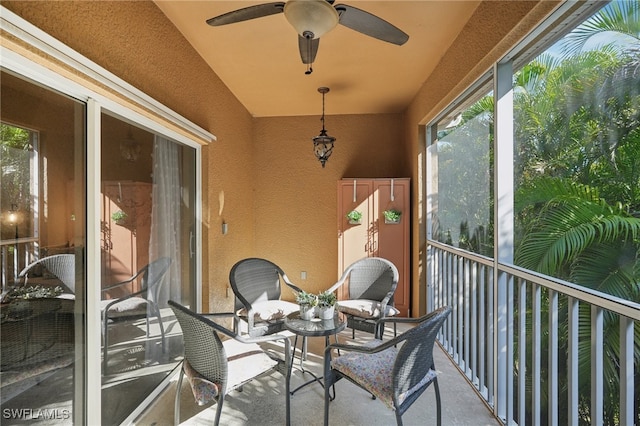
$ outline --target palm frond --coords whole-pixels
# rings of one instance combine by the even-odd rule
[[[562,44],[562,50],[565,55],[572,55],[580,51],[585,45],[590,40],[598,34],[607,33],[615,33],[624,35],[636,40],[640,43],[640,9],[638,1],[621,1],[609,4],[566,36]]]
[[[619,243],[626,241],[637,239],[640,234],[640,219],[630,217],[620,205],[612,206],[601,200],[594,200],[592,192],[582,186],[572,189],[566,182],[548,183],[542,187],[556,192],[556,196],[546,202],[542,208],[537,208],[536,213],[516,252],[516,264],[553,276],[559,276],[560,271],[570,266],[583,253],[595,244]]]

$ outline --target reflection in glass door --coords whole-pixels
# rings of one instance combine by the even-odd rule
[[[177,358],[182,355],[182,341],[167,303],[171,299],[184,304],[191,304],[194,275],[195,256],[192,244],[195,224],[195,149],[177,143],[116,116],[103,114],[101,126],[101,245],[102,373],[102,424],[120,424],[159,386],[177,365]]]
[[[0,371],[1,423],[12,424],[47,420],[57,424],[81,424],[84,418],[85,396],[82,391],[85,385],[85,249],[86,245],[85,188],[86,105],[2,70],[0,74],[1,89],[0,144],[0,201],[2,264],[2,297],[0,305]]]

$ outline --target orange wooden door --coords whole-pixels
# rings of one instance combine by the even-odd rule
[[[410,305],[410,272],[409,268],[410,250],[410,220],[411,216],[409,198],[409,179],[377,179],[373,181],[374,199],[374,220],[376,224],[376,249],[373,255],[384,258],[394,263],[399,273],[399,282],[394,297],[395,307],[401,311],[401,316],[408,316]],[[401,212],[400,221],[396,223],[386,223],[384,214],[384,210],[394,210]]]

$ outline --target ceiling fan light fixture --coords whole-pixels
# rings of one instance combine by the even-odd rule
[[[331,4],[324,0],[288,0],[284,7],[284,14],[289,23],[293,26],[300,36],[307,37],[306,33],[311,33],[314,39],[318,38],[335,28],[338,23],[339,17],[338,13]]]

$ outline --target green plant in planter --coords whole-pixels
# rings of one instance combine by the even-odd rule
[[[334,306],[337,300],[335,293],[326,291],[321,293],[317,295],[318,303],[318,307],[329,307]]]
[[[111,215],[111,219],[115,222],[121,222],[127,219],[127,215],[124,211],[120,210],[118,210]]]
[[[311,293],[306,292],[302,289],[296,296],[296,301],[299,305],[304,306],[308,306],[313,307],[317,305],[318,301],[318,300],[317,296]]]
[[[391,210],[386,210],[383,212],[385,219],[386,222],[390,222],[395,223],[399,222],[402,212],[393,209]]]
[[[51,287],[46,287],[39,285],[33,286],[25,286],[12,289],[6,294],[3,297],[2,303],[8,303],[13,300],[18,299],[31,299],[50,298],[54,298],[63,293],[63,289],[61,286]]]
[[[360,221],[362,217],[362,213],[356,210],[351,210],[353,211],[348,212],[346,216],[349,221],[357,223],[360,222]]]

